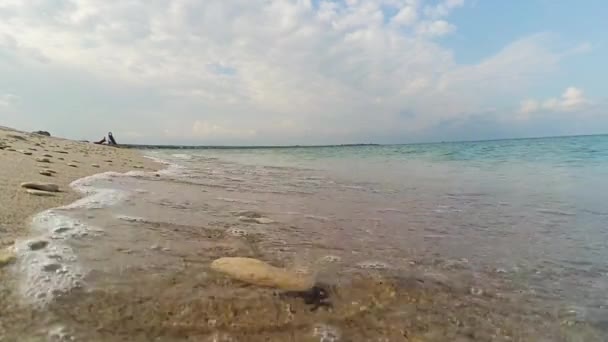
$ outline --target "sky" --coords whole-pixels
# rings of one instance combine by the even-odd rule
[[[608,92],[604,83],[608,80],[608,2],[601,0],[249,0],[1,0],[0,5],[0,125],[26,130],[48,130],[54,135],[77,139],[98,140],[111,130],[119,142],[169,144],[256,145],[367,143],[395,143],[608,133]]]

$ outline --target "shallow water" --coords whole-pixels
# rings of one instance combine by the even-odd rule
[[[35,310],[30,314],[38,323],[26,333],[34,338],[63,335],[80,340],[115,341],[119,340],[300,341],[600,341],[605,340],[608,324],[607,210],[608,196],[608,136],[583,137],[421,145],[241,150],[149,150],[142,153],[169,162],[168,169],[157,173],[106,174],[78,181],[74,186],[89,195],[82,201],[38,215],[34,230],[52,243],[41,251],[29,251],[26,240],[21,242],[19,271],[22,300]],[[223,256],[252,256],[276,265],[315,272],[319,283],[329,291],[331,306],[314,309],[302,299],[273,290],[244,285],[209,271],[209,262]]]

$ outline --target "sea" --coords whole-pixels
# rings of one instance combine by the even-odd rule
[[[71,185],[85,196],[75,203],[35,215],[31,229],[52,241],[44,252],[30,250],[25,240],[18,245],[20,294],[37,312],[27,330],[30,336],[58,340],[114,341],[608,341],[608,135],[424,144],[271,148],[141,148],[140,153],[161,163],[157,172],[104,173],[79,180]],[[313,274],[324,294],[294,293],[242,283],[211,270],[209,264],[218,257],[254,257],[275,266]]]

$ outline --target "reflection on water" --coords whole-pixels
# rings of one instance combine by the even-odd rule
[[[588,166],[560,167],[562,161],[547,164],[547,156],[535,163],[529,155],[517,164],[505,152],[490,146],[475,147],[476,152],[444,146],[441,151],[397,154],[392,147],[362,148],[353,152],[304,150],[304,159],[299,151],[205,151],[155,152],[151,155],[182,165],[157,174],[133,173],[129,176],[110,174],[88,180],[85,184],[98,199],[51,212],[72,219],[62,227],[48,227],[51,239],[74,255],[74,260],[54,261],[59,267],[44,275],[52,280],[37,285],[54,291],[44,309],[30,314],[28,334],[36,336],[62,335],[83,340],[117,341],[121,340],[300,341],[602,341],[608,327],[606,250],[605,209],[597,201],[607,195],[588,195],[589,189],[602,190],[603,164],[594,159]],[[209,270],[210,261],[223,256],[255,257],[283,267],[314,271],[319,285],[328,292],[330,307],[313,308],[306,298],[238,283]],[[61,269],[78,269],[78,286],[57,289],[49,287]],[[482,164],[478,151],[500,155]],[[25,323],[15,325],[13,334],[25,334]],[[25,292],[28,302],[40,303],[41,298]],[[76,230],[85,234],[65,235]]]

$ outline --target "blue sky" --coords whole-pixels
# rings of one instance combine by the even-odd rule
[[[143,143],[232,144],[314,144],[368,142],[390,143],[600,133],[608,133],[608,98],[604,83],[608,76],[607,20],[608,4],[602,1],[528,0],[501,1],[479,0],[201,0],[147,1],[41,0],[33,1],[7,0],[0,2],[0,124],[27,130],[44,129],[65,137],[94,140],[111,130],[122,141]]]

